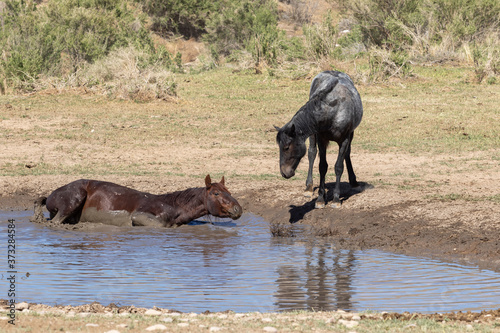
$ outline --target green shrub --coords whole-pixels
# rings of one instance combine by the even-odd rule
[[[112,49],[127,46],[131,44],[140,48],[152,48],[152,42],[144,25],[132,12],[127,9],[127,2],[122,0],[115,1],[107,0],[55,0],[50,1],[45,11],[48,23],[52,26],[58,37],[57,42],[70,57],[75,68],[80,62],[92,62],[108,54]]]
[[[140,48],[152,50],[152,42],[147,31],[139,18],[127,8],[127,2],[123,0],[54,0],[39,8],[32,2],[25,3],[21,0],[8,0],[0,18],[3,22],[3,27],[0,31],[0,46],[4,54],[0,59],[0,69],[11,83],[22,82],[25,89],[31,86],[25,83],[35,81],[40,74],[46,75],[61,75],[65,73],[76,71],[81,64],[88,62],[93,62],[105,56],[113,49],[126,46],[130,44]]]
[[[383,1],[369,0],[337,0],[341,8],[355,18],[360,25],[365,42],[369,45],[384,46],[391,48],[399,48],[403,44],[409,42],[409,38],[402,28],[401,23],[407,26],[412,26],[424,20],[418,8],[423,0],[387,0]]]
[[[207,26],[208,33],[205,37],[206,41],[211,44],[215,52],[220,54],[227,55],[236,50],[246,49],[252,54],[256,63],[258,63],[263,60],[271,64],[275,64],[280,48],[280,41],[284,38],[284,34],[277,26],[277,6],[275,2],[271,0],[259,0],[255,1],[247,0],[221,0],[220,12],[211,16]]]
[[[424,10],[428,12],[432,12],[439,27],[440,31],[449,31],[456,41],[461,42],[468,42],[473,40],[482,39],[495,30],[498,32],[500,21],[500,2],[496,0],[433,0],[425,3]]]
[[[357,21],[361,27],[364,42],[366,46],[374,46],[390,49],[413,49],[414,52],[425,55],[431,47],[451,38],[455,46],[474,41],[480,43],[489,35],[493,33],[498,35],[500,30],[500,2],[496,0],[386,0],[382,1],[370,0],[332,0],[339,4],[345,15],[352,15]]]
[[[3,27],[0,31],[0,48],[2,52],[0,59],[0,67],[6,78],[10,81],[22,81],[35,79],[40,72],[47,72],[54,68],[54,64],[58,63],[62,48],[56,44],[57,35],[50,26],[39,22],[39,17],[35,6],[23,6],[19,1],[7,1],[5,10],[0,14],[3,22]]]
[[[496,83],[496,78],[500,73],[500,44],[498,35],[490,35],[481,45],[474,44],[472,48],[472,55],[474,66],[474,71],[475,81],[479,83],[486,79],[487,84],[492,84]]]
[[[143,11],[149,15],[152,19],[152,30],[165,37],[175,34],[181,34],[187,38],[194,37],[198,37],[206,32],[205,28],[208,17],[219,11],[220,1],[202,0],[134,0],[141,4]]]
[[[320,58],[333,55],[336,47],[338,35],[338,29],[333,23],[332,13],[329,11],[320,24],[308,24],[303,26],[303,30],[309,55],[313,58]]]

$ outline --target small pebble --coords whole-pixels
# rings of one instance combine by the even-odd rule
[[[169,317],[166,317],[161,320],[168,323],[169,323],[173,322],[173,318]]]
[[[272,318],[266,317],[261,319],[263,320],[261,321],[266,322],[271,322],[274,320],[270,319]]]
[[[268,326],[267,326],[262,329],[266,332],[273,333],[279,331],[276,328]]]
[[[88,327],[97,327],[100,325],[93,323],[89,323],[84,326]]]
[[[150,326],[146,328],[146,331],[151,331],[162,330],[166,330],[167,328],[167,327],[161,324],[155,324],[157,325]]]
[[[222,329],[221,327],[217,327],[213,326],[215,327],[210,327],[209,331],[212,332],[217,332],[222,330]]]
[[[116,330],[111,330],[104,332],[105,333],[120,333],[120,331]]]
[[[178,323],[177,325],[180,327],[187,327],[190,325],[187,323]]]
[[[337,322],[347,327],[348,328],[352,328],[360,324],[356,321],[354,321],[341,319]]]
[[[27,310],[29,308],[29,304],[26,302],[23,302],[16,304],[15,308],[20,311]]]
[[[158,316],[162,314],[162,312],[157,310],[152,309],[148,309],[144,314],[150,316]]]

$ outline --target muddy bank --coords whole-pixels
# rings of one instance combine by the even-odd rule
[[[329,208],[321,209],[314,209],[314,198],[300,198],[298,193],[295,193],[295,200],[279,199],[269,205],[264,204],[270,200],[264,199],[266,190],[255,191],[240,198],[240,202],[246,209],[285,230],[285,236],[293,236],[293,227],[289,233],[290,226],[297,223],[311,225],[310,232],[320,237],[328,237],[337,248],[358,250],[367,249],[377,249],[412,256],[424,256],[445,261],[476,265],[484,269],[500,270],[500,230],[498,226],[498,204],[485,202],[479,203],[462,201],[456,202],[429,202],[411,198],[373,205],[367,199],[364,203],[361,197],[375,195],[378,191],[372,186],[365,184],[366,188],[359,192],[349,193],[348,185],[344,183],[344,193],[348,196],[340,209]],[[453,213],[446,213],[447,209]]]

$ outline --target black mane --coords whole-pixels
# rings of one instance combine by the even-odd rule
[[[200,187],[196,188],[190,188],[185,190],[168,193],[161,195],[163,202],[169,205],[174,206],[184,205],[202,197],[201,194],[205,188]]]

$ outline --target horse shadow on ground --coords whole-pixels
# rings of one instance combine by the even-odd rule
[[[313,195],[313,199],[301,206],[290,205],[290,217],[289,222],[294,223],[298,222],[304,218],[306,214],[310,212],[315,209],[315,203],[317,196],[317,192],[318,187],[314,187],[315,195]],[[361,193],[368,189],[374,188],[374,186],[368,183],[364,182],[359,182],[359,186],[353,189],[348,182],[341,182],[340,187],[340,195],[341,203],[343,203],[353,196]],[[335,182],[331,182],[326,184],[325,185],[327,205],[332,202],[333,198],[333,191],[335,186]],[[328,206],[324,209],[329,209]]]

